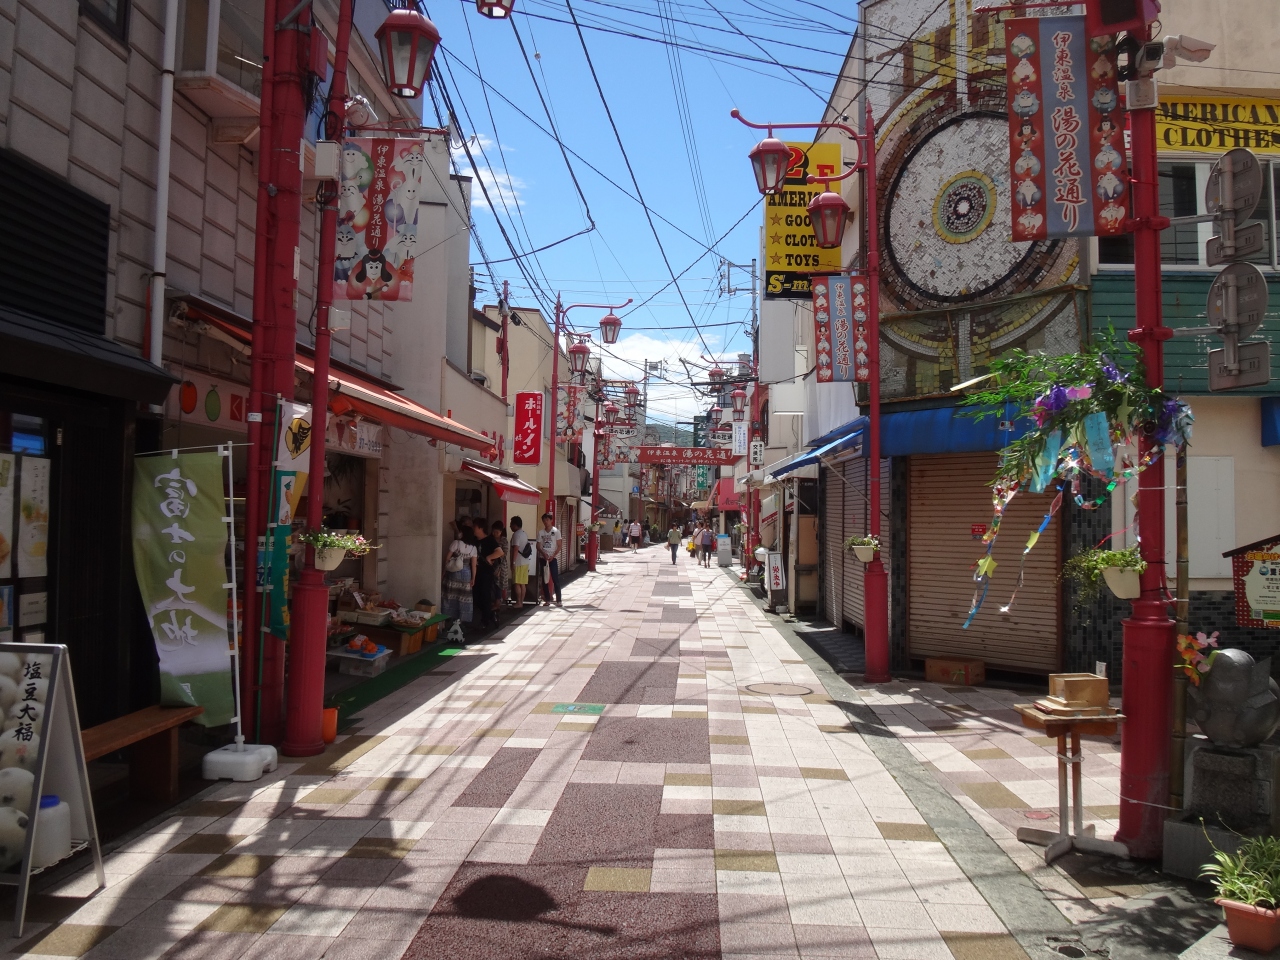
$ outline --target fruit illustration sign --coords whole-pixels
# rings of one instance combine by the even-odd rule
[[[1119,102],[1114,36],[1088,37],[1083,16],[1012,19],[1005,24],[1008,115],[1010,138],[1012,240],[1017,241],[1121,234],[1127,214],[1128,174],[1123,151],[1123,116]]]
[[[247,433],[248,386],[228,381],[215,379],[193,372],[174,369],[173,373],[181,377],[181,382],[171,390],[166,405],[166,416],[172,420],[220,427],[236,433]]]
[[[411,301],[415,260],[418,250],[419,201],[426,164],[423,141],[404,138],[352,138],[344,142],[341,163],[332,297],[336,301],[372,300],[383,301]]]

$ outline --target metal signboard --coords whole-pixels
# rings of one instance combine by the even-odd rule
[[[723,465],[731,463],[739,457],[729,448],[670,447],[656,446],[639,446],[637,462],[646,463],[677,464],[677,463]]]
[[[1219,327],[1234,321],[1237,326],[1235,333],[1238,338],[1247,338],[1260,326],[1268,301],[1267,284],[1261,271],[1251,263],[1232,263],[1223,269],[1214,280],[1208,294],[1207,317],[1211,325]]]
[[[1235,148],[1224,154],[1212,167],[1205,189],[1205,206],[1208,213],[1215,214],[1230,212],[1237,226],[1243,225],[1252,215],[1262,195],[1263,183],[1263,170],[1254,154],[1246,148]]]
[[[763,231],[765,264],[764,299],[807,299],[810,295],[811,274],[839,272],[842,266],[840,249],[817,248],[807,209],[808,202],[827,188],[821,183],[807,184],[807,176],[832,176],[842,172],[842,149],[839,143],[806,143],[788,143],[792,156],[782,192],[765,198]]]
[[[764,462],[764,454],[765,446],[763,440],[753,440],[750,445],[749,461],[751,466],[762,466]]]
[[[1266,385],[1270,379],[1270,344],[1265,341],[1254,341],[1240,344],[1237,348],[1238,373],[1232,374],[1228,369],[1225,349],[1208,350],[1208,368],[1209,390],[1214,391],[1223,391],[1247,387]]]
[[[1233,233],[1234,251],[1227,251],[1224,237],[1218,236],[1211,237],[1206,244],[1206,258],[1208,266],[1216,266],[1234,259],[1249,257],[1264,251],[1266,244],[1265,226],[1260,221],[1245,227],[1236,227]]]

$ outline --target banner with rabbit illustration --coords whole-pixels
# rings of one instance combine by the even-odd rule
[[[228,619],[227,529],[222,457],[216,452],[145,455],[135,458],[132,522],[135,572],[159,657],[161,705],[202,705],[206,711],[194,721],[207,727],[225,724],[234,716]]]
[[[1005,25],[1008,112],[1010,137],[1012,240],[1025,241],[1123,233],[1128,201],[1128,173],[1124,155],[1124,115],[1119,102],[1114,36],[1087,37],[1084,16],[1010,19]]]
[[[405,138],[354,138],[344,141],[341,160],[334,269],[333,300],[338,301],[372,300],[381,301],[411,301],[419,219],[419,201],[426,164],[424,141]]]

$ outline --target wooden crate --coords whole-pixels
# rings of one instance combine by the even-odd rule
[[[983,660],[973,659],[943,659],[931,658],[925,660],[925,679],[930,682],[960,685],[981,685],[985,680],[985,666]]]
[[[1069,674],[1051,674],[1049,678],[1049,695],[1071,707],[1104,707],[1108,705],[1110,693],[1108,679],[1089,673],[1073,673]]]
[[[364,631],[371,640],[386,646],[397,656],[405,656],[419,651],[425,638],[426,629],[422,627],[414,628],[392,626],[368,626]]]

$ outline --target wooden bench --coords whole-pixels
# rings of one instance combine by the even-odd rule
[[[152,706],[82,731],[82,742],[86,761],[91,761],[131,746],[129,758],[131,796],[135,799],[147,799],[173,802],[178,796],[178,727],[205,712],[202,706],[176,707]]]

